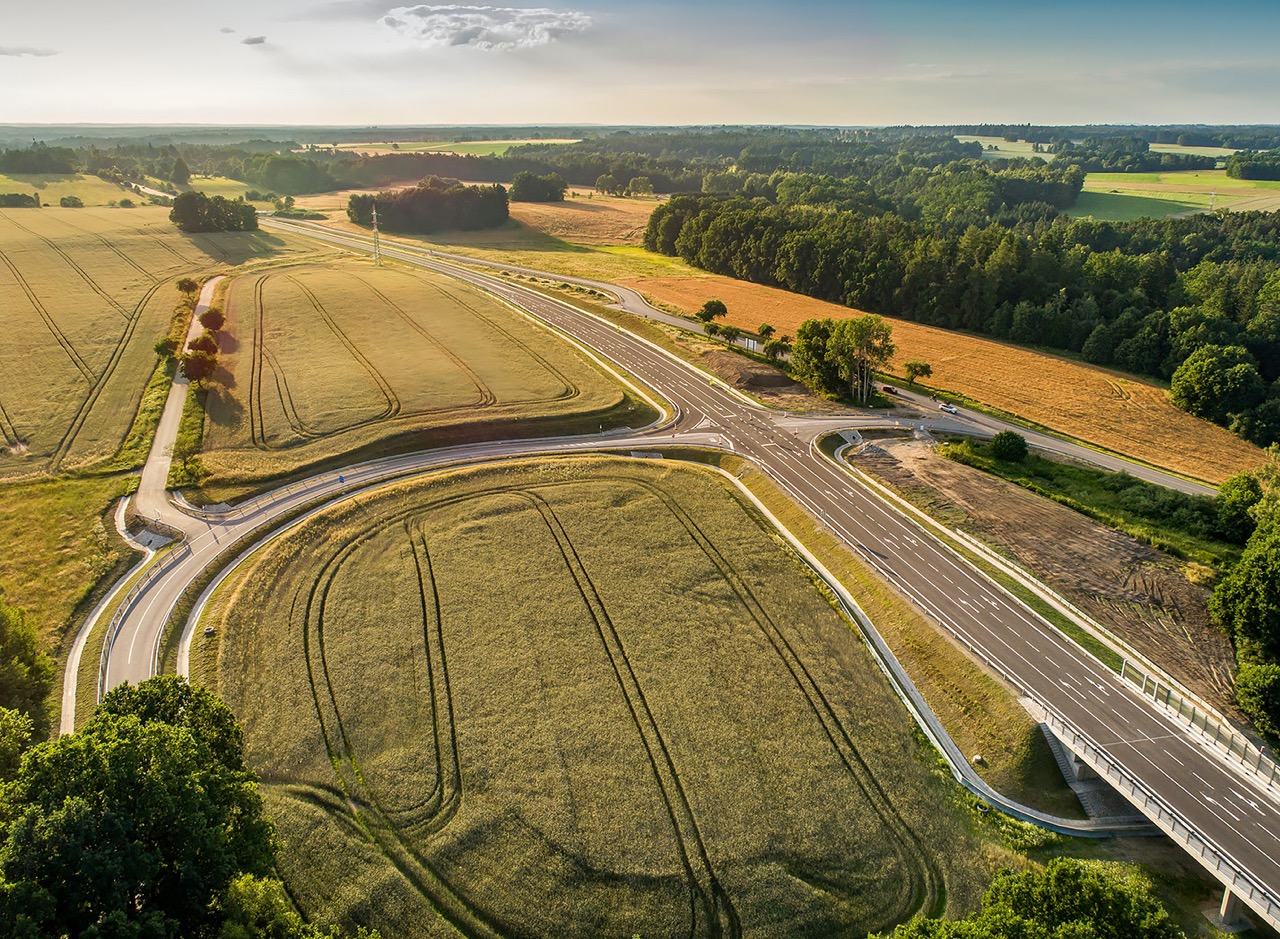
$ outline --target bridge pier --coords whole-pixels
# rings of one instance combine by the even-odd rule
[[[1219,912],[1219,918],[1223,927],[1228,928],[1242,924],[1242,905],[1239,898],[1228,885],[1225,889]]]

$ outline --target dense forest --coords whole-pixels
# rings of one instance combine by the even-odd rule
[[[366,226],[372,225],[375,205],[380,227],[388,231],[426,233],[455,229],[468,230],[496,227],[507,221],[509,212],[507,191],[501,186],[464,186],[456,180],[433,177],[422,180],[416,187],[373,194],[354,194],[349,198],[348,215],[352,222]]]

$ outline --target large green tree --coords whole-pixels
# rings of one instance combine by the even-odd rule
[[[40,638],[34,625],[28,620],[25,610],[6,604],[0,595],[0,707],[13,709],[29,717],[32,721],[36,735],[43,735],[47,726],[46,700],[55,680],[54,664],[42,650]]]
[[[83,730],[37,746],[27,753],[17,778],[0,799],[4,838],[0,846],[0,882],[4,883],[0,923],[10,936],[105,937],[215,937],[224,917],[219,906],[233,879],[243,872],[265,875],[272,864],[272,833],[256,789],[256,779],[244,766],[238,732],[228,708],[206,691],[189,687],[183,678],[165,677],[111,692]]]
[[[1068,858],[1052,859],[1044,869],[1000,873],[986,893],[979,911],[959,920],[916,918],[886,934],[893,939],[1082,939],[1183,939],[1184,935],[1155,896],[1150,882],[1137,869],[1125,865]]]
[[[827,355],[834,361],[840,376],[849,386],[851,397],[864,405],[873,393],[875,372],[884,367],[895,352],[891,325],[880,316],[865,315],[857,318],[841,320],[835,324],[827,348]]]
[[[1253,357],[1243,346],[1204,345],[1193,351],[1172,375],[1171,396],[1175,405],[1194,414],[1219,423],[1225,423],[1231,415],[1247,412],[1263,401],[1266,389]]]

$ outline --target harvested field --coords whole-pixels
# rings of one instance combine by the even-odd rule
[[[933,364],[931,386],[961,395],[1092,444],[1191,477],[1217,483],[1236,472],[1257,467],[1264,460],[1264,452],[1219,427],[1174,408],[1164,389],[1141,380],[1021,347],[900,320],[892,320],[898,352],[894,364],[918,357]],[[842,318],[859,315],[858,311],[776,289],[712,275],[629,278],[620,280],[658,301],[691,313],[713,296],[727,303],[727,322],[752,331],[762,322],[770,322],[781,333],[793,334],[803,320],[816,317]]]
[[[577,190],[563,202],[546,203],[512,202],[510,206],[511,217],[527,227],[572,244],[599,245],[640,245],[649,217],[657,203],[652,199],[614,197]]]
[[[913,737],[911,722],[849,624],[834,612],[769,527],[722,476],[680,464],[597,457],[510,464],[402,483],[319,514],[254,556],[225,585],[205,619],[220,642],[216,683],[245,728],[248,760],[263,776],[265,794],[286,848],[279,856],[292,894],[315,921],[375,924],[385,936],[504,935],[862,935],[922,912],[965,909],[990,873],[990,850],[969,836],[953,789]]]
[[[855,464],[918,500],[947,507],[947,522],[975,535],[1027,569],[1111,631],[1225,713],[1234,713],[1234,655],[1228,638],[1210,622],[1207,610],[1208,589],[1189,582],[1177,560],[1069,509],[1008,482],[944,458],[920,441],[890,438],[874,441],[854,457]]]
[[[621,386],[573,346],[489,296],[447,277],[355,262],[281,267],[235,279],[227,296],[222,373],[208,396],[203,458],[216,483],[270,478],[341,457],[344,462],[363,456],[508,436],[537,436],[649,421],[651,417],[624,393]]]
[[[6,339],[0,353],[0,478],[82,468],[112,459],[126,438],[157,360],[153,345],[167,333],[177,300],[176,279],[282,251],[285,241],[268,233],[191,237],[182,235],[168,222],[166,209],[131,209],[0,210],[0,316]]]

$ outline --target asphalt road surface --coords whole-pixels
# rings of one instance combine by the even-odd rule
[[[344,497],[359,486],[449,461],[557,450],[614,448],[651,450],[662,444],[716,445],[747,457],[877,571],[1032,700],[1050,707],[1090,738],[1146,790],[1153,793],[1274,897],[1280,884],[1280,808],[1273,795],[1258,786],[1121,682],[1119,678],[949,551],[913,521],[893,509],[810,445],[817,436],[837,427],[884,426],[885,418],[807,417],[765,410],[654,346],[602,320],[511,281],[447,263],[424,253],[384,242],[383,256],[445,273],[489,290],[620,366],[669,404],[666,422],[637,434],[554,441],[515,441],[403,456],[355,467],[313,478],[299,487],[265,495],[244,510],[222,517],[195,517],[149,500],[144,509],[186,533],[190,550],[176,553],[171,569],[140,593],[127,608],[105,670],[107,687],[153,675],[157,643],[169,611],[184,589],[219,553],[286,514],[323,496]],[[340,234],[331,236],[336,243],[352,243]]]

